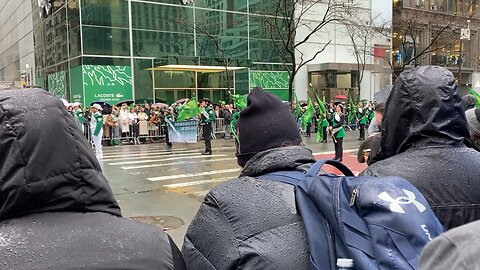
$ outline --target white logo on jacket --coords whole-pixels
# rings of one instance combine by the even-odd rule
[[[403,189],[402,188],[403,191],[406,195],[406,197],[399,197],[394,199],[386,192],[382,192],[378,197],[383,200],[390,203],[390,210],[393,212],[405,214],[405,212],[401,205],[414,204],[420,213],[423,213],[426,209],[426,207],[421,203],[416,200],[416,196],[413,192]]]

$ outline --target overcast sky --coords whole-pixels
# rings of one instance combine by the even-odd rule
[[[387,21],[391,21],[392,19],[392,1],[390,0],[372,0],[372,15],[375,16],[375,14],[381,14],[383,20]]]

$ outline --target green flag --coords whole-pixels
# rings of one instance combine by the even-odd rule
[[[231,97],[234,102],[234,105],[239,111],[242,110],[247,107],[247,99],[245,95],[239,95],[231,94],[230,92]]]
[[[305,111],[302,116],[301,121],[302,127],[304,130],[307,124],[312,118],[314,115],[315,110],[312,102],[310,98],[311,97],[308,97],[307,102],[307,107]]]
[[[327,111],[324,105],[324,102],[321,100],[320,99],[314,88],[312,84],[310,84],[310,86],[314,94],[315,99],[319,106],[320,112],[318,124],[319,122],[319,124],[323,122],[324,117],[323,113],[324,115]],[[323,141],[323,128],[320,127],[319,129],[317,126],[316,138],[318,144],[322,139]]]
[[[292,99],[295,103],[296,105],[294,109],[294,116],[297,121],[300,117],[301,113],[301,107],[298,101],[298,99],[296,95],[295,90],[293,90],[293,94],[291,95],[293,95]]]
[[[469,90],[470,94],[476,97],[476,107],[479,108],[480,108],[480,94],[479,94],[473,89],[469,86]]]
[[[312,84],[310,84],[310,86],[314,94],[315,99],[319,106],[320,112],[322,115],[327,112],[327,111],[324,105],[324,102],[321,100],[320,99],[317,93],[316,94],[316,90],[314,89]]]
[[[323,140],[323,127],[317,127],[316,139],[317,143],[318,143]],[[322,119],[321,117],[319,122],[320,124],[322,120],[323,122],[323,118]]]
[[[354,120],[355,116],[355,111],[353,99],[351,94],[349,91],[349,109],[348,120],[348,124],[349,124]]]
[[[177,118],[177,121],[182,121],[193,118],[200,114],[202,110],[198,107],[198,103],[195,97],[192,97],[187,103],[181,106],[182,108]]]

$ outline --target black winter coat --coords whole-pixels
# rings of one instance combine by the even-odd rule
[[[382,122],[382,133],[380,153],[374,158],[377,162],[367,168],[362,174],[377,176],[400,176],[408,180],[422,192],[431,205],[433,210],[446,229],[453,228],[480,218],[480,153],[465,145],[471,145],[466,138],[469,138],[466,119],[458,89],[453,76],[450,71],[439,67],[421,67],[409,71],[403,72],[396,81],[386,105],[385,112]]]
[[[309,269],[309,253],[305,230],[302,220],[297,211],[293,186],[275,181],[261,180],[254,177],[271,172],[286,170],[295,170],[304,171],[315,161],[310,151],[302,147],[287,147],[268,150],[257,154],[248,161],[239,178],[223,183],[212,190],[207,194],[201,207],[188,229],[182,251],[188,269],[208,270],[239,269],[273,269],[277,270],[288,269]]]
[[[33,89],[26,91],[0,91],[0,269],[32,269],[174,269],[174,264],[179,262],[179,270],[182,263],[180,252],[171,252],[177,248],[165,233],[155,227],[122,218],[120,209],[103,174],[90,146],[77,126],[74,119],[65,109],[59,99],[40,89]]]

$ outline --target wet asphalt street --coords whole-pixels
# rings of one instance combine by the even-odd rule
[[[213,155],[209,156],[200,155],[204,148],[203,140],[195,144],[176,144],[170,149],[166,147],[165,143],[150,143],[139,145],[127,145],[112,147],[104,147],[104,156],[102,167],[116,198],[121,206],[123,215],[144,222],[164,227],[178,245],[182,245],[184,236],[189,224],[195,215],[206,193],[215,186],[239,175],[240,167],[236,164],[234,140],[217,139],[212,141],[213,149]],[[345,154],[344,162],[355,170],[360,171],[363,165],[359,165],[353,157],[360,143],[357,139],[358,131],[348,132],[344,142],[345,152],[349,151],[354,154]],[[316,144],[314,134],[309,138],[304,138],[305,145],[313,151],[317,158],[333,158],[333,144],[331,140],[326,144]]]

